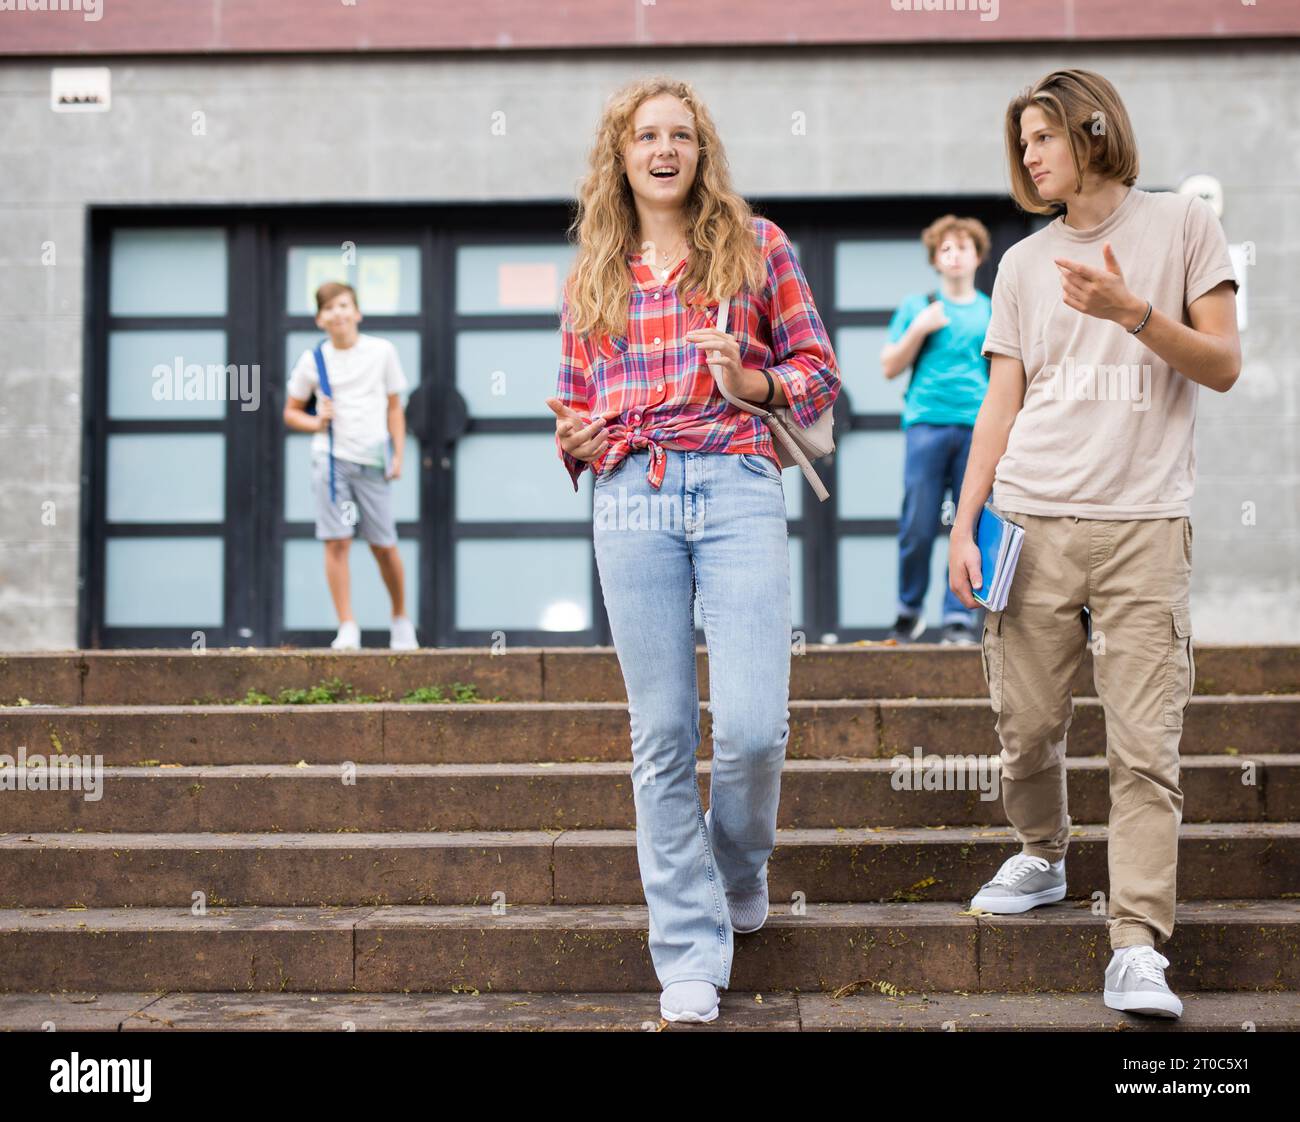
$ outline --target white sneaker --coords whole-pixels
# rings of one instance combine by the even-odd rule
[[[330,645],[332,649],[341,650],[360,650],[360,634],[359,627],[355,620],[348,620],[341,623],[337,634]]]
[[[419,647],[413,622],[407,617],[394,617],[391,624],[389,649],[400,650],[415,650]]]
[[[1171,992],[1165,980],[1163,972],[1170,962],[1151,946],[1137,945],[1116,950],[1105,972],[1104,1000],[1107,1007],[1123,1011],[1177,1019],[1182,1014],[1183,1006],[1179,998]]]
[[[671,1022],[684,1022],[707,1023],[717,1018],[719,1012],[717,987],[705,980],[686,980],[669,984],[663,991],[661,998],[661,1017]]]

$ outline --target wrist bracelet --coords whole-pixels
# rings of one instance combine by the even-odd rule
[[[775,389],[773,378],[767,370],[761,370],[768,383],[768,390],[767,395],[762,404],[765,408],[770,407],[773,401]]]
[[[1148,301],[1148,306],[1145,314],[1140,323],[1134,328],[1130,330],[1130,333],[1135,335],[1139,333],[1147,323],[1152,311],[1152,305],[1151,301]]]

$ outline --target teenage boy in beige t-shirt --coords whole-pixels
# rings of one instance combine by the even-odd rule
[[[1071,686],[1087,643],[1093,649],[1095,685],[1105,713],[1111,801],[1108,829],[1110,962],[1103,997],[1110,1008],[1172,1017],[1183,1008],[1163,977],[1169,961],[1155,950],[1173,931],[1178,838],[1183,799],[1179,784],[1179,741],[1194,682],[1188,594],[1191,563],[1190,501],[1195,469],[1193,430],[1199,384],[1226,393],[1240,371],[1233,270],[1222,228],[1200,198],[1137,190],[1138,157],[1129,118],[1112,84],[1094,72],[1067,70],[1051,73],[1010,102],[1005,122],[1014,198],[1027,211],[1064,214],[1008,250],[999,265],[984,353],[991,357],[990,388],[978,416],[950,546],[950,586],[968,608],[982,579],[974,531],[984,502],[1026,530],[1005,610],[987,613],[982,639],[984,668],[999,737],[1004,808],[1022,847],[974,897],[971,907],[1004,915],[1065,898],[1064,860],[1071,826],[1066,800],[1066,734],[1072,718]]]

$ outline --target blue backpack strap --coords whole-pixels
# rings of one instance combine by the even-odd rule
[[[313,353],[318,373],[319,391],[324,397],[331,397],[330,385],[322,348],[323,341],[314,348]],[[329,490],[331,504],[336,503],[336,478],[335,473],[333,425],[331,421],[327,429],[328,439],[329,479]]]

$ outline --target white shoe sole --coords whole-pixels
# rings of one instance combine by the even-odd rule
[[[992,897],[986,898],[978,894],[971,900],[970,910],[978,909],[996,914],[1019,914],[1044,904],[1058,902],[1065,898],[1067,889],[1065,885],[1020,897]]]
[[[1104,1000],[1107,1007],[1120,1011],[1169,1018],[1177,1018],[1181,1016],[1183,1009],[1182,1003],[1176,995],[1153,992],[1122,993],[1104,990]]]
[[[769,916],[765,916],[762,922],[752,928],[743,929],[737,926],[733,923],[733,933],[738,934],[747,934],[756,932],[764,927]]]
[[[707,1023],[716,1019],[719,1014],[719,1006],[715,1005],[708,1013],[702,1015],[691,1011],[686,1011],[674,1013],[667,1010],[661,1005],[660,1013],[663,1019],[671,1022],[694,1023]]]

